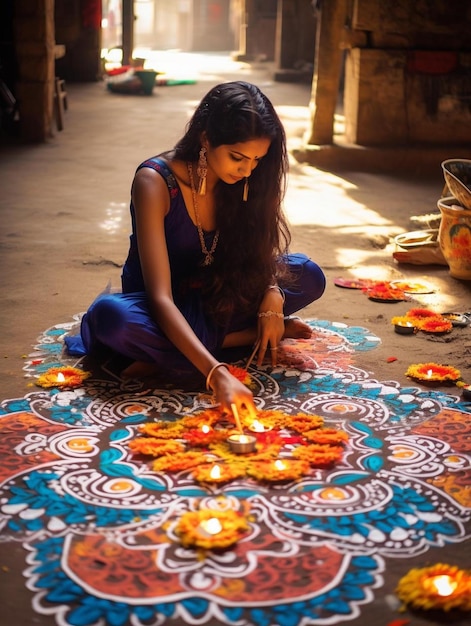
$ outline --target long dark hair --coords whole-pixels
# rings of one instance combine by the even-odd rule
[[[200,103],[188,124],[185,134],[175,147],[174,158],[185,161],[197,162],[203,133],[213,148],[261,138],[268,138],[270,142],[269,150],[249,177],[249,191],[247,201],[242,201],[244,181],[231,185],[218,180],[215,190],[216,212],[216,225],[220,232],[214,263],[210,268],[211,277],[207,295],[211,310],[220,315],[230,315],[234,307],[245,312],[255,312],[265,290],[285,270],[280,258],[287,252],[290,242],[290,233],[282,209],[282,201],[285,193],[288,161],[284,128],[272,104],[257,86],[243,81],[236,81],[221,84],[210,90]]]

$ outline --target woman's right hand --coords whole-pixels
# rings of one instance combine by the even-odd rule
[[[251,419],[256,419],[256,410],[252,393],[249,388],[230,373],[226,367],[220,367],[211,375],[210,387],[213,389],[216,403],[220,405],[221,409],[225,413],[233,414],[233,407],[234,405],[239,414],[248,413]]]

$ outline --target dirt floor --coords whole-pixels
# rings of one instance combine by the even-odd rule
[[[378,379],[392,379],[408,384],[404,372],[410,363],[433,361],[455,365],[470,380],[471,329],[459,328],[444,336],[418,334],[411,337],[396,335],[390,319],[420,305],[439,312],[471,310],[470,283],[450,277],[447,265],[399,265],[392,257],[395,236],[418,228],[411,216],[437,213],[436,204],[444,185],[439,159],[458,155],[441,151],[408,152],[406,169],[398,160],[398,151],[320,149],[316,156],[324,169],[311,165],[304,159],[303,138],[309,127],[310,84],[273,82],[270,64],[251,65],[232,62],[228,55],[162,55],[162,63],[184,67],[198,80],[193,84],[157,87],[151,97],[110,94],[103,82],[67,86],[69,105],[65,118],[65,129],[42,146],[3,145],[0,152],[0,176],[2,227],[0,256],[2,296],[1,323],[3,357],[0,361],[1,396],[10,397],[23,396],[31,382],[22,376],[23,356],[31,351],[39,332],[84,311],[92,299],[110,283],[119,288],[121,267],[127,251],[129,231],[129,190],[135,166],[147,157],[173,145],[197,102],[215,83],[239,78],[257,83],[273,101],[286,127],[292,166],[285,208],[292,226],[292,250],[308,253],[324,268],[329,283],[322,299],[301,313],[306,317],[314,317],[367,327],[382,340],[377,350],[363,355],[361,366],[374,373]],[[349,278],[398,279],[425,282],[436,290],[432,294],[414,295],[408,303],[379,303],[369,300],[361,291],[336,287],[334,280],[339,277]],[[342,132],[342,119],[339,114],[335,127]],[[336,139],[342,147],[342,135]]]
[[[2,301],[1,314],[2,357],[0,361],[1,399],[23,397],[34,384],[23,373],[24,356],[32,352],[38,334],[57,323],[66,323],[85,310],[94,297],[109,284],[118,288],[130,230],[129,191],[134,169],[142,160],[172,146],[201,97],[216,83],[239,78],[257,83],[274,103],[286,126],[292,167],[285,207],[292,226],[292,250],[308,253],[324,268],[328,283],[324,297],[301,313],[305,316],[365,327],[381,339],[376,350],[356,354],[357,365],[379,381],[395,380],[405,387],[412,383],[404,374],[409,364],[433,361],[457,367],[470,384],[471,328],[457,328],[444,336],[424,335],[402,336],[395,333],[390,319],[418,306],[440,311],[471,311],[470,283],[452,278],[445,265],[399,265],[393,258],[395,236],[418,228],[411,216],[437,213],[436,204],[444,186],[440,160],[460,155],[452,153],[409,152],[410,168],[401,167],[394,151],[370,151],[370,158],[343,146],[341,168],[334,149],[318,152],[322,169],[303,160],[303,138],[309,126],[310,84],[273,82],[270,65],[233,63],[228,56],[187,55],[178,62],[197,64],[198,78],[195,84],[156,87],[152,96],[125,96],[110,93],[103,82],[67,86],[69,105],[63,130],[42,146],[21,146],[10,142],[0,149],[1,246],[0,251]],[[369,300],[361,290],[338,287],[333,281],[338,277],[424,282],[433,288],[433,293],[413,296],[409,302],[380,303]],[[366,607],[362,617],[349,623],[353,625],[377,624],[373,616],[382,611],[384,596]],[[465,566],[467,549],[458,544],[446,552],[458,565]],[[381,596],[393,593],[394,572],[390,574]],[[430,550],[429,559],[444,558],[439,550]],[[417,616],[410,625],[433,623]],[[456,386],[438,388],[459,395]]]

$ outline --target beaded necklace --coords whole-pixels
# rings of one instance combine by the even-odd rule
[[[214,236],[211,248],[209,251],[207,249],[198,210],[197,197],[193,176],[193,169],[192,164],[188,162],[187,167],[190,183],[192,195],[193,205],[197,229],[200,241],[201,249],[205,257],[202,263],[203,266],[207,266],[212,264],[214,260],[214,254],[219,238],[219,230],[217,230]]]

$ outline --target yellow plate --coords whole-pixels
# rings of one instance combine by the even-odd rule
[[[403,280],[397,280],[395,281],[391,281],[391,285],[407,293],[423,294],[427,294],[434,293],[436,289],[428,285],[421,283]]]

